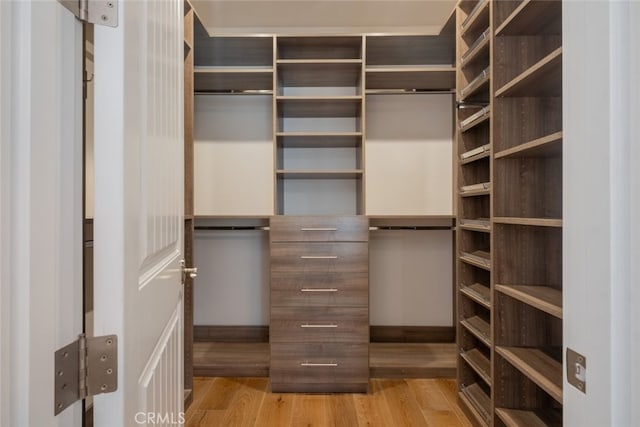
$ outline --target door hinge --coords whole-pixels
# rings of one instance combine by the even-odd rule
[[[117,360],[117,335],[110,335],[95,337],[87,337],[82,333],[77,340],[60,349],[55,352],[55,367],[54,416],[58,414],[75,402],[94,395],[113,392],[117,390],[118,365]]]
[[[83,22],[112,27],[118,27],[118,4],[117,0],[58,0],[62,5],[73,13],[76,18]]]

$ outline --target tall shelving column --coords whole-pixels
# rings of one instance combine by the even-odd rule
[[[458,123],[457,142],[458,182],[457,259],[457,308],[458,378],[459,397],[463,407],[478,425],[492,425],[492,339],[491,328],[492,316],[491,285],[491,228],[490,224],[492,191],[490,155],[491,151],[490,134],[491,113],[490,20],[490,2],[486,0],[473,1],[463,0],[457,4],[457,42],[456,53],[458,69],[457,78],[457,117]]]
[[[562,425],[562,100],[562,17],[560,1],[525,1],[494,2],[493,77],[494,81],[493,116],[493,191],[494,283],[492,293],[494,304],[494,356],[493,363],[495,426]]]
[[[363,40],[362,36],[299,36],[278,36],[276,40],[276,91],[274,115],[276,145],[275,150],[276,174],[276,214],[362,215],[364,210],[362,138],[363,140]]]

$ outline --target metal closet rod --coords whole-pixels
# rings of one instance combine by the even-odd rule
[[[365,95],[403,95],[426,94],[452,94],[456,91],[452,89],[448,90],[440,90],[418,89],[365,89]]]
[[[370,231],[385,230],[409,230],[413,231],[422,230],[453,230],[455,226],[373,226],[368,228]]]
[[[214,231],[227,230],[237,231],[252,230],[269,231],[271,227],[265,226],[196,226],[193,228],[197,231]]]

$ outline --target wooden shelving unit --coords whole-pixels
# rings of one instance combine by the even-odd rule
[[[458,124],[458,292],[459,344],[458,379],[461,404],[478,424],[487,426],[558,425],[562,419],[562,144],[562,17],[560,1],[501,1],[465,0],[457,4]],[[469,390],[482,392],[485,398],[471,398]]]
[[[495,313],[492,326],[494,351],[493,368],[494,390],[493,401],[495,426],[532,425],[560,425],[562,421],[562,191],[562,14],[560,1],[525,1],[518,2],[493,2],[494,48],[491,59],[494,70],[492,141],[494,150],[492,161],[493,209],[491,218],[495,251],[493,255],[492,299]]]
[[[277,144],[282,147],[296,148],[313,147],[357,147],[362,145],[362,132],[276,132],[276,136]]]

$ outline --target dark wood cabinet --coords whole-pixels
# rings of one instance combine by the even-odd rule
[[[270,376],[272,392],[366,392],[368,388],[369,358],[368,255],[368,219],[364,217],[335,217],[281,216],[272,218],[270,226],[271,278],[270,340],[271,356]]]

